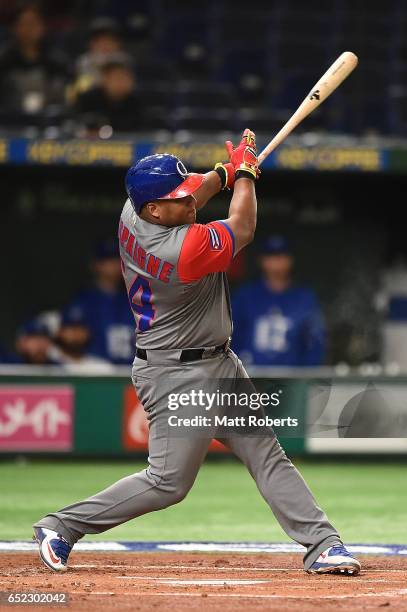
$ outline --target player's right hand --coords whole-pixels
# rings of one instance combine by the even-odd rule
[[[235,149],[231,141],[226,141],[226,147],[230,162],[233,166],[235,170],[235,179],[246,176],[245,177],[254,179],[258,178],[260,171],[258,167],[257,151],[254,132],[245,128],[241,141]]]

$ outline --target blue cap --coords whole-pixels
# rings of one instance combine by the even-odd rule
[[[20,336],[28,335],[41,336],[50,336],[50,331],[44,322],[38,319],[34,318],[24,323],[18,330],[17,335]]]
[[[272,235],[265,240],[260,249],[260,253],[268,255],[291,254],[291,250],[290,245],[288,241],[285,236],[279,235]]]
[[[181,198],[190,195],[200,187],[204,180],[204,174],[188,173],[183,163],[176,156],[169,154],[157,154],[143,158],[135,165],[129,168],[125,180],[126,191],[137,214],[144,204],[156,200],[160,200]]]
[[[80,305],[71,305],[64,309],[61,315],[61,326],[88,326],[88,322],[86,318],[85,313],[83,309]]]
[[[102,260],[106,259],[119,258],[119,249],[117,239],[113,238],[109,238],[99,243],[96,248],[94,256],[96,260]]]

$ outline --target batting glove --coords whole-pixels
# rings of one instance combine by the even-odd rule
[[[260,172],[258,166],[257,152],[254,133],[248,129],[245,129],[240,143],[235,149],[231,141],[226,141],[226,148],[229,156],[230,162],[233,166],[235,171],[235,180],[242,177],[254,179],[258,178]]]

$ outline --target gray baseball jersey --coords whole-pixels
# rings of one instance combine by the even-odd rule
[[[131,306],[136,322],[137,344],[140,348],[159,349],[194,348],[216,346],[225,342],[231,336],[232,326],[229,293],[225,271],[233,257],[234,239],[230,228],[224,221],[216,221],[205,225],[197,224],[168,227],[149,223],[136,215],[128,199],[122,211],[119,228],[119,239],[122,268]]]

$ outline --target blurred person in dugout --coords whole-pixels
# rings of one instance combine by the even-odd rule
[[[8,363],[38,365],[52,365],[57,363],[52,354],[52,350],[53,344],[52,335],[49,328],[46,323],[39,318],[35,318],[26,322],[18,330],[15,345],[16,354],[8,355]]]
[[[34,118],[51,105],[63,105],[65,96],[66,72],[67,63],[63,56],[49,45],[46,36],[46,26],[42,14],[36,6],[29,4],[20,9],[15,15],[11,31],[11,37],[9,41],[0,53],[0,80],[2,96],[1,107],[2,112],[7,114],[9,124],[24,122],[24,118]]]
[[[131,65],[127,62],[114,60],[106,62],[101,68],[101,79],[98,85],[79,95],[74,106],[74,114],[81,125],[87,130],[88,134],[97,133],[103,126],[107,126],[114,132],[129,132],[138,130],[142,128],[143,122],[141,115],[142,108],[137,94],[135,77]]]
[[[90,353],[89,346],[91,343],[91,333],[83,310],[78,306],[71,306],[62,311],[59,327],[53,340],[53,344],[49,351],[49,354],[53,362],[64,367],[69,373],[82,372],[100,374],[107,374],[113,372],[113,366],[107,361]]]
[[[129,304],[122,276],[120,259],[118,249],[117,239],[109,239],[100,243],[97,248],[91,264],[94,280],[92,286],[80,292],[72,301],[69,306],[76,310],[78,317],[80,312],[82,318],[91,333],[87,347],[87,352],[95,357],[98,357],[114,364],[131,364],[134,358],[135,348],[134,320]]]
[[[325,332],[320,307],[313,291],[306,287],[294,286],[292,276],[294,260],[288,241],[282,236],[271,236],[262,245],[258,260],[262,275],[260,279],[244,285],[233,294],[232,307],[234,319],[233,347],[243,362],[249,365],[286,366],[317,366],[323,363],[325,348]]]
[[[78,95],[94,87],[98,87],[101,83],[102,77],[102,68],[108,62],[120,62],[130,64],[131,59],[124,49],[124,44],[121,35],[119,27],[116,21],[107,17],[98,17],[91,22],[89,29],[89,35],[87,45],[87,49],[77,60],[75,70],[75,82],[73,88],[72,94],[75,99]]]

